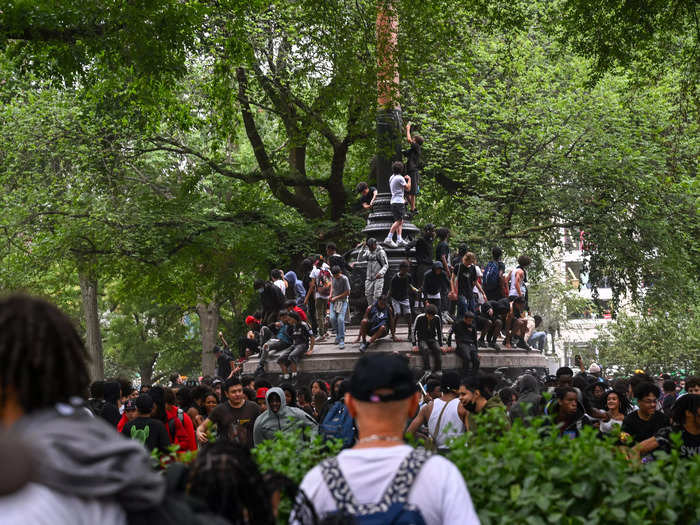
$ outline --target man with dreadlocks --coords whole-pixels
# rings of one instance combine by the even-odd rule
[[[0,301],[0,427],[9,430],[18,442],[31,444],[36,451],[33,481],[12,496],[0,498],[0,515],[3,523],[47,523],[66,525],[97,523],[111,525],[125,525],[129,513],[141,513],[161,505],[165,492],[165,483],[161,476],[151,469],[148,455],[141,443],[123,438],[105,421],[92,415],[80,399],[87,393],[89,382],[86,351],[71,321],[54,306],[42,300],[14,294]]]

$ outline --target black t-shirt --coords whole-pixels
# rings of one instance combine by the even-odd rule
[[[361,195],[360,202],[364,204],[370,204],[374,196],[374,194],[377,190],[376,187],[370,186],[369,188],[369,192],[365,195]]]
[[[343,256],[337,253],[335,253],[328,258],[328,265],[332,268],[336,265],[340,267],[342,273],[349,273],[346,262]]]
[[[432,269],[424,273],[423,290],[426,295],[437,295],[445,287],[449,288],[449,282],[445,272],[442,270],[438,276]]]
[[[416,260],[418,264],[426,264],[431,265],[433,260],[432,259],[432,242],[427,239],[421,236],[416,242],[415,247],[415,254]]]
[[[413,141],[408,149],[403,151],[403,153],[407,158],[406,165],[406,170],[408,173],[418,171],[421,167],[421,159],[422,147]]]
[[[661,449],[669,453],[674,446],[671,434],[678,432],[681,434],[681,443],[679,451],[679,455],[684,458],[688,458],[696,455],[700,455],[700,434],[692,434],[680,426],[662,428],[655,436]]]
[[[409,299],[409,294],[410,286],[413,284],[411,276],[407,273],[405,276],[401,276],[398,272],[392,278],[390,285],[390,297],[399,302]]]
[[[655,412],[647,422],[643,420],[638,416],[638,411],[634,411],[626,416],[623,421],[621,430],[631,435],[636,442],[641,442],[655,435],[662,428],[669,426],[668,418],[660,412]]]
[[[462,320],[453,324],[448,337],[448,346],[451,342],[452,336],[454,335],[456,344],[472,344],[476,345],[477,340],[477,336],[475,324],[473,321],[469,325],[464,321]]]
[[[476,269],[474,265],[467,267],[462,263],[459,263],[455,269],[455,275],[457,276],[458,288],[458,293],[460,296],[464,296],[468,299],[473,298],[473,290],[477,277]]]
[[[168,453],[168,448],[171,444],[168,432],[163,422],[152,418],[138,417],[133,420],[125,424],[122,430],[122,434],[130,439],[132,428],[142,430],[148,427],[148,436],[145,441],[146,448],[150,451],[157,448],[164,453]]]
[[[260,409],[258,404],[246,400],[241,408],[233,408],[228,401],[217,405],[208,418],[217,425],[217,435],[219,439],[225,439],[233,441],[247,448],[251,448],[253,443],[253,429],[256,418],[260,415]]]
[[[438,261],[443,262],[443,255],[448,264],[450,259],[449,256],[450,250],[449,245],[446,241],[441,241],[436,245],[435,258]]]

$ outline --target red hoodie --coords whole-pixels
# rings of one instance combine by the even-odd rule
[[[190,417],[183,411],[181,415],[183,420],[178,417],[178,406],[172,406],[166,409],[167,422],[166,426],[171,442],[180,446],[180,452],[197,450],[194,427]],[[172,422],[173,420],[175,432],[173,436],[171,432]]]

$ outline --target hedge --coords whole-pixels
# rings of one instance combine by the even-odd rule
[[[503,421],[486,413],[481,417],[476,431],[452,441],[448,457],[461,471],[466,481],[475,507],[483,525],[520,523],[534,525],[553,523],[569,525],[621,524],[632,525],[682,523],[695,524],[700,522],[700,455],[690,459],[681,459],[675,450],[669,454],[657,452],[655,461],[647,463],[628,457],[629,449],[619,446],[616,436],[601,439],[594,428],[585,428],[579,438],[560,438],[542,418],[532,420],[528,426],[517,420],[510,429],[503,428]],[[297,432],[281,435],[256,447],[254,454],[262,471],[275,471],[286,475],[298,483],[309,470],[325,457],[337,453],[340,443],[332,443],[329,449],[318,436],[304,438]]]

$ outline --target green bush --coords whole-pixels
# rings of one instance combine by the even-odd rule
[[[322,437],[309,429],[298,429],[290,432],[277,432],[274,439],[265,441],[254,448],[252,453],[262,473],[275,472],[285,475],[299,485],[305,474],[324,459],[337,454],[342,448],[342,440],[324,441]],[[289,498],[283,496],[279,507],[278,524],[287,523],[292,504]]]
[[[509,430],[497,416],[489,413],[479,417],[477,431],[453,440],[448,457],[462,472],[483,525],[502,524],[626,524],[630,525],[687,523],[694,524],[700,522],[700,456],[682,460],[675,451],[670,454],[658,453],[656,461],[644,465],[635,459],[628,459],[625,449],[618,447],[616,437],[601,439],[595,429],[587,427],[577,439],[560,438],[542,419],[534,419],[527,427],[517,420]],[[253,450],[262,471],[275,470],[300,483],[307,471],[323,459],[340,451],[340,443],[324,444],[318,436],[302,438],[299,430],[264,443]],[[283,509],[287,514],[288,502]]]
[[[573,439],[562,438],[545,425],[544,419],[536,419],[527,427],[517,420],[510,430],[505,429],[495,415],[485,414],[475,433],[453,440],[448,457],[462,472],[483,525],[513,523],[538,524],[620,524],[697,523],[700,518],[700,456],[688,460],[679,458],[677,451],[670,454],[657,453],[657,461],[645,464],[627,457],[625,450],[618,447],[616,437],[600,439],[595,428],[584,428],[581,437]]]

